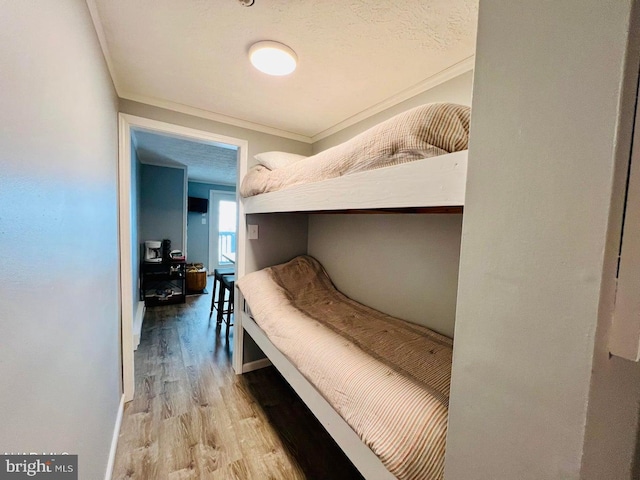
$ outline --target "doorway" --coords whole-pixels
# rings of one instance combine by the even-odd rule
[[[135,185],[135,178],[132,178],[132,136],[132,129],[162,134],[174,138],[191,140],[196,142],[232,146],[237,149],[237,178],[242,178],[246,170],[248,144],[246,140],[230,137],[136,116],[119,113],[118,193],[120,273],[121,334],[122,387],[125,402],[132,401],[134,393],[134,317],[139,305],[139,298],[137,294],[138,277],[134,274],[138,269],[134,252],[138,247],[134,233],[137,204]],[[237,260],[240,264],[243,259],[239,256]],[[184,208],[186,214],[186,198]]]

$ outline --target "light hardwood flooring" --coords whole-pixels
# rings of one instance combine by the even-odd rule
[[[231,347],[233,343],[233,326],[227,341],[224,327],[216,327],[215,317],[209,325],[210,294],[187,297],[187,304],[149,308],[145,317],[140,344],[135,354],[136,393],[133,401],[126,405],[117,449],[113,479],[242,479],[362,479],[359,474],[326,432],[273,367],[237,376],[231,368]],[[211,279],[207,288],[211,292]]]

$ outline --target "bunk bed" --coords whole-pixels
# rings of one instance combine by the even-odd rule
[[[460,203],[466,175],[466,150],[468,146],[470,111],[468,106],[438,103],[416,107],[393,117],[341,144],[309,157],[294,156],[291,162],[284,161],[275,168],[271,155],[268,160],[252,167],[241,181],[240,194],[244,198],[247,213],[287,211],[293,204],[298,211],[325,209],[330,210],[349,208],[388,208],[411,207],[422,204],[430,206],[445,206]]]
[[[248,274],[239,281],[238,285],[250,309],[249,317],[264,332],[271,342],[319,392],[379,458],[390,472],[400,479],[438,479],[443,475],[452,351],[452,340],[423,327],[390,316],[358,303],[340,293],[317,260],[308,256],[299,256],[289,262]]]
[[[259,242],[240,240],[239,291],[236,308],[235,354],[241,362],[238,374],[247,370],[243,348],[245,332],[280,372],[364,476],[373,479],[440,479],[443,475],[451,346],[449,339],[425,328],[390,317],[358,304],[337,292],[322,269],[306,256],[296,258],[285,267],[275,266],[306,251],[306,232],[297,244],[281,232],[280,239],[264,247]],[[325,158],[324,152],[316,156],[292,159],[289,165],[270,168],[266,165],[254,166],[245,177],[241,191],[241,230],[258,219],[274,221],[278,231],[290,224],[292,230],[300,228],[299,215],[322,213],[374,213],[381,212],[418,213],[462,213],[465,192],[469,115],[468,107],[434,104],[405,112],[346,142],[358,158],[372,153],[371,138],[386,137],[384,151],[375,162],[364,161],[366,168],[352,167],[354,159],[347,161],[347,167],[329,168],[330,173],[308,182],[299,180],[310,176],[299,171],[306,166],[326,173],[327,169],[319,165]],[[435,422],[428,428],[429,432],[411,439],[405,427],[392,434],[382,428],[381,418],[389,419],[387,412],[368,409],[361,390],[350,391],[356,397],[354,410],[345,409],[343,391],[327,388],[286,345],[304,344],[321,355],[326,348],[311,348],[315,343],[302,341],[299,334],[288,338],[283,332],[300,327],[283,322],[282,308],[295,319],[302,310],[311,308],[314,313],[302,323],[319,324],[329,337],[339,334],[317,318],[329,304],[283,306],[292,298],[301,296],[283,289],[283,270],[292,267],[294,272],[310,274],[323,286],[320,290],[309,287],[314,295],[342,304],[376,318],[381,315],[397,329],[421,333],[423,341],[436,343],[426,348],[426,352],[439,352],[440,362],[436,368],[423,358],[420,367],[405,378],[378,358],[361,361],[408,383],[390,396],[392,404],[407,395],[419,397],[432,407],[416,409],[423,414],[433,407]],[[424,137],[426,126],[405,128],[399,125],[406,119],[424,115],[425,108],[433,115],[434,109],[450,114],[446,129],[455,132],[448,142],[432,132],[428,133],[430,142],[440,142],[436,148],[417,147],[415,142],[404,150],[396,140],[390,142],[386,131],[411,130]],[[439,382],[435,388],[414,377],[435,368]],[[268,178],[265,192],[256,192],[256,176]],[[362,353],[362,345],[348,346],[338,340],[339,349]],[[290,285],[312,285],[303,278],[291,275]],[[344,156],[344,144],[332,149],[331,155]],[[403,442],[416,448],[396,449]],[[351,375],[347,382],[350,386],[358,384]],[[390,423],[399,426],[404,420],[396,419]],[[315,366],[310,370],[317,373],[322,367]],[[285,176],[294,179],[286,185]],[[293,166],[293,175],[285,171]],[[395,348],[396,353],[408,350]],[[269,312],[274,305],[277,313]]]

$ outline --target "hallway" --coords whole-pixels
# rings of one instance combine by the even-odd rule
[[[118,479],[292,479],[358,479],[362,478],[321,426],[272,366],[238,377],[231,368],[231,350],[233,343],[233,326],[227,341],[224,331],[208,320],[211,295],[187,296],[187,304],[149,308],[146,313],[140,345],[135,353],[135,367],[136,393],[133,401],[126,405],[120,434],[113,478]]]

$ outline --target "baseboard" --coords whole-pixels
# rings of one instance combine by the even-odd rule
[[[246,373],[263,368],[267,367],[273,364],[271,362],[268,358],[264,358],[258,360],[243,364],[242,373]]]
[[[139,301],[133,323],[133,338],[134,350],[136,350],[140,342],[142,325],[144,316],[146,309],[144,301]]]
[[[105,475],[105,480],[111,480],[112,478],[113,471],[120,430],[123,416],[124,409],[125,399],[124,395],[122,395],[118,410],[113,433],[109,455],[107,467]]]

